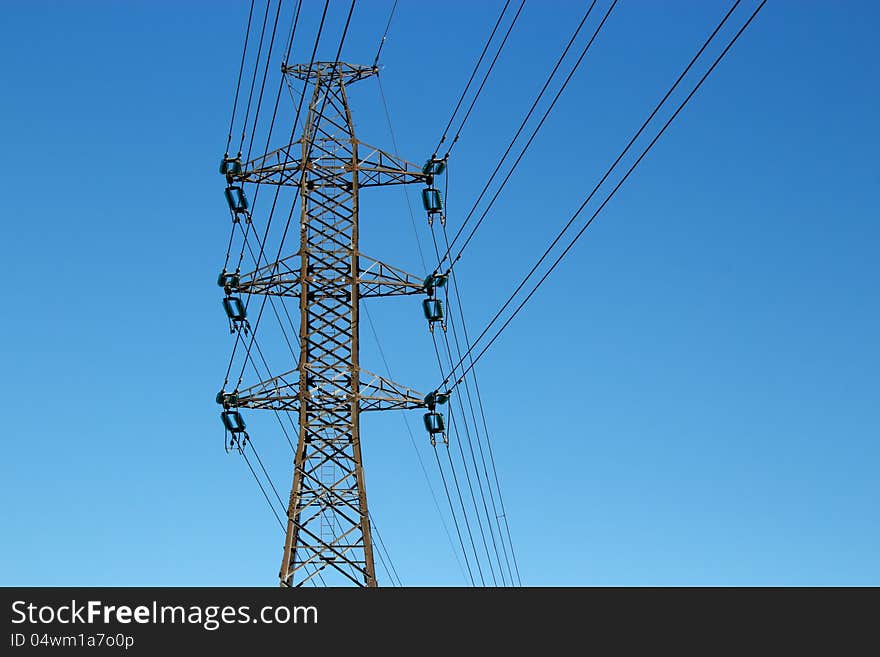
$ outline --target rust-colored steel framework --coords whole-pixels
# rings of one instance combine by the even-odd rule
[[[227,400],[232,407],[298,412],[299,428],[280,577],[281,586],[301,586],[321,574],[338,573],[334,579],[371,587],[377,585],[361,447],[359,416],[362,411],[422,408],[425,404],[423,395],[359,367],[359,299],[425,293],[422,279],[359,252],[359,192],[364,187],[429,182],[430,177],[417,166],[356,139],[346,91],[348,85],[377,73],[377,69],[338,62],[320,62],[307,66],[284,66],[288,81],[301,80],[312,93],[301,139],[247,162],[231,178],[237,182],[298,187],[301,219],[299,251],[240,276],[234,288],[238,293],[292,297],[300,301],[299,360],[295,369],[235,392]]]

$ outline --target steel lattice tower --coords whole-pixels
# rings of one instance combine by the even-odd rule
[[[299,431],[287,517],[287,528],[279,577],[282,586],[299,586],[324,573],[336,572],[358,585],[377,586],[362,455],[359,416],[362,411],[411,409],[425,406],[423,395],[359,367],[359,303],[362,298],[425,293],[424,280],[359,252],[359,194],[362,187],[431,182],[431,175],[411,163],[357,140],[346,91],[348,85],[378,73],[376,69],[336,61],[282,67],[283,74],[305,84],[304,94],[313,89],[301,139],[249,161],[228,176],[230,182],[298,186],[301,218],[299,251],[232,280],[226,292],[291,297],[300,300],[299,361],[295,369],[243,389],[221,394],[226,409],[248,408],[298,412]]]

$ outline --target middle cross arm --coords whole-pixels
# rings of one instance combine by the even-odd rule
[[[292,370],[285,373],[226,395],[225,402],[229,407],[281,411],[299,411],[300,383],[297,379],[299,370]],[[361,411],[420,409],[425,406],[424,397],[421,393],[374,373],[361,369],[359,375],[358,398]],[[321,375],[312,376],[311,370],[307,368],[309,383],[304,395],[310,399],[321,400],[324,406],[328,399],[336,399],[341,404],[351,404],[353,395],[349,387],[349,376],[342,370],[331,378]]]
[[[299,254],[294,254],[276,262],[265,265],[254,271],[240,275],[235,285],[230,285],[231,291],[249,294],[262,294],[297,298],[300,294],[300,278],[301,274]],[[363,254],[359,254],[360,268],[359,280],[361,298],[368,298],[420,294],[425,292],[424,281],[420,278],[403,270]],[[341,271],[336,272],[330,268],[321,271],[321,276],[307,275],[309,289],[316,299],[322,298],[324,288],[330,293],[338,295],[340,287],[350,282],[347,272]]]

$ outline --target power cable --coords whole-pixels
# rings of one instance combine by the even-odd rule
[[[766,0],[762,1],[691,91],[632,165],[589,219],[569,243],[538,282],[486,345],[471,362],[451,388],[455,387],[495,341],[534,294],[570,250],[612,198],[682,110],[695,94],[766,3]],[[594,190],[581,205],[560,234],[564,234],[568,228],[584,209],[595,191]],[[480,342],[499,315],[497,314],[476,340],[470,351]],[[437,389],[444,387],[464,361],[462,360],[452,370]],[[511,302],[512,298],[505,302],[504,308]],[[541,261],[545,258],[548,251],[542,256]],[[523,280],[528,280],[530,274]]]
[[[446,445],[446,451],[454,485],[462,512],[462,515],[473,554],[478,575],[482,586],[486,585],[480,560],[477,551],[476,544],[470,522],[461,488],[447,442]],[[443,364],[436,338],[432,333],[432,340],[441,376],[443,376]],[[448,440],[452,440],[458,437],[455,425],[455,417],[454,413],[450,411],[450,436]],[[480,523],[479,514],[477,514],[477,522]],[[473,491],[471,488],[472,499],[476,500],[473,495]],[[434,449],[436,454],[436,443]],[[442,470],[441,471],[441,477],[443,477]],[[444,476],[444,486],[446,485]]]
[[[347,35],[351,20],[352,15],[356,4],[356,0],[352,0],[347,17],[343,31],[334,61],[339,61],[340,54]],[[265,304],[265,297],[261,306],[261,310],[259,314],[254,328],[251,332],[251,335],[254,336],[262,314],[262,308]],[[272,214],[271,212],[264,235],[263,243],[265,244],[272,218]],[[311,158],[311,154],[314,144],[314,140],[310,141],[308,152],[305,159],[308,162]],[[322,114],[327,100],[328,94],[325,94],[319,114]],[[279,247],[283,246],[283,240]],[[241,369],[243,374],[244,365]],[[257,268],[259,268],[259,261],[257,264]],[[241,380],[241,375],[239,378],[239,383]],[[292,216],[292,207],[290,216]],[[250,344],[248,350],[250,349]]]
[[[521,123],[498,162],[496,166],[477,198],[459,230],[456,234],[453,242],[462,232],[472,216],[513,147],[553,79],[590,15],[597,1],[593,0],[587,9],[543,85]],[[447,250],[442,260],[446,260],[450,247],[447,243]],[[443,265],[441,261],[434,273]]]
[[[446,495],[450,510],[462,550],[470,581],[472,586],[475,586],[473,574],[464,544],[458,521],[453,504],[452,499],[436,448],[433,451]]]
[[[250,137],[246,160],[249,162],[255,136],[267,79],[269,65],[271,61],[275,38],[282,4],[282,0],[278,0],[273,26],[266,58],[262,80],[257,104],[254,115],[253,124]],[[277,113],[278,101],[276,98],[275,109]],[[279,87],[279,98],[281,90]],[[273,124],[275,118],[273,113]],[[270,138],[271,136],[271,127],[270,129]]]
[[[462,253],[485,218],[526,153],[559,99],[592,46],[619,0],[614,0],[609,7],[590,39],[584,47],[575,63],[532,133],[484,211],[464,242],[456,257],[450,264],[450,268],[460,259]],[[477,207],[478,199],[466,219],[453,238],[449,248],[439,260],[435,273],[440,270],[444,261],[450,256],[450,250],[464,230]]]
[[[507,9],[511,0],[506,0],[479,57],[476,62],[466,85],[452,113],[440,139],[433,152],[436,154],[445,141],[447,134],[464,99],[482,62]]]
[[[323,29],[330,0],[325,0],[321,19],[314,43],[308,67],[307,84],[316,55]],[[297,188],[294,200],[291,207],[276,257],[275,262],[279,260],[294,212],[296,201],[299,195],[299,188]],[[241,341],[241,332],[237,332],[224,380],[224,388],[227,384],[238,346]],[[305,95],[303,92],[295,117],[290,139],[292,143],[295,134]],[[263,308],[269,295],[264,295],[259,314],[261,318]],[[250,301],[251,296],[249,293],[245,307],[246,309]],[[285,158],[284,167],[289,160],[289,151]],[[253,331],[254,333],[259,325],[259,316]],[[276,191],[276,200],[281,186]],[[267,223],[271,223],[272,212]],[[265,239],[261,244],[265,248]],[[273,201],[273,212],[275,206]],[[268,225],[266,233],[268,235]]]
[[[501,550],[511,583],[515,582],[504,540],[498,511],[487,468],[485,454],[477,421],[471,388],[467,379],[464,383],[465,387],[465,396],[467,401],[480,459],[492,509],[491,517],[487,506],[482,484],[479,474],[479,470],[470,436],[470,431],[467,431],[469,447],[473,461],[473,466],[477,475],[485,514],[489,523],[490,532],[503,583],[505,583],[504,570],[492,526],[493,516],[498,532],[498,538],[501,543]],[[466,323],[463,313],[459,290],[457,288],[457,281],[453,281],[453,295],[447,290],[447,303],[449,297],[454,295],[457,300],[458,316],[466,337]],[[462,353],[454,315],[449,318],[453,336],[453,343],[456,354],[460,358]],[[484,420],[483,425],[485,430],[484,437],[488,444],[489,436],[484,410],[480,402],[480,412]],[[476,370],[472,370],[471,377],[475,386],[477,381]],[[463,417],[465,409],[462,402],[461,411]],[[469,347],[469,341],[465,340],[465,346]]]
[[[502,583],[506,585],[501,564],[501,560],[493,530],[481,478],[477,467],[470,427],[465,411],[463,403],[459,402],[458,409],[469,451],[471,468],[474,472],[474,477],[477,482],[477,487],[486,519],[488,523],[488,529],[495,554]],[[468,487],[476,516],[481,539],[485,550],[490,573],[494,585],[498,586],[494,567],[489,549],[489,543],[486,538],[483,520],[480,515],[480,508],[478,504],[461,439],[461,432],[456,432],[459,438],[456,442],[465,472]],[[447,357],[451,365],[452,355],[448,339],[444,334]],[[454,413],[450,407],[451,426],[454,427],[456,420]]]
[[[392,19],[398,4],[398,0],[394,0],[385,29],[385,30],[381,39],[372,65],[374,69],[378,69],[378,67],[380,56],[391,26]]]
[[[411,223],[415,237],[420,258],[423,267],[423,271],[427,272],[427,265],[417,227],[411,202],[405,185],[401,185],[407,204]],[[400,155],[390,113],[381,80],[381,76],[377,74],[376,78],[386,118],[388,124],[395,156],[400,158]]]
[[[486,500],[483,482],[476,460],[471,433],[470,424],[462,402],[459,407],[460,418],[464,431],[471,457],[471,466],[477,480],[477,484],[491,539],[502,583],[506,585],[506,579]],[[488,543],[486,540],[483,522],[481,517],[463,448],[459,439],[458,445],[477,519],[481,538],[486,551],[487,561],[493,581],[497,585]],[[451,366],[453,362],[451,346],[447,332],[443,331],[443,336],[447,357]],[[452,326],[457,355],[461,358],[461,352],[457,336],[457,330],[453,319]],[[470,388],[466,380],[465,387],[473,415],[473,408],[470,396]],[[432,241],[436,254],[439,250],[432,226]],[[479,433],[474,414],[474,431],[479,444]],[[449,176],[447,168],[447,174],[445,178],[447,197],[448,193]],[[455,414],[450,405],[450,417],[455,423]],[[442,374],[443,368],[438,350],[438,363]],[[486,484],[492,494],[487,475]],[[432,334],[434,341],[436,351],[436,334]],[[447,287],[447,305],[449,293]],[[459,297],[459,308],[461,306]],[[492,502],[494,508],[494,498]],[[480,448],[482,453],[482,444]]]
[[[390,566],[390,570],[385,566],[386,572],[393,583],[396,578],[397,586],[402,586],[402,583],[390,555],[390,553],[385,545],[378,528],[373,518],[371,513],[368,512],[368,516],[371,527],[377,538],[380,549],[379,554],[381,554],[383,550]],[[383,566],[385,565],[383,560]]]
[[[404,411],[400,411],[400,414],[403,419],[410,441],[417,458],[422,473],[426,482],[446,536],[452,549],[453,554],[464,578],[466,576],[450,533],[439,505],[434,489],[415,441],[414,435],[409,423],[407,415]],[[391,379],[395,379],[393,373],[390,367],[367,305],[368,304],[364,303],[364,309],[368,322],[370,328],[386,371]]]
[[[238,104],[238,100],[246,55],[254,6],[254,0],[251,0],[242,54],[234,98],[229,130],[227,142],[225,150],[225,156],[227,156],[233,133],[235,117]]]
[[[255,86],[257,74],[262,53],[262,49],[268,18],[271,0],[267,0],[266,5],[266,9],[264,14],[257,54],[255,61],[253,74],[248,97],[248,102],[244,121],[242,129],[240,144],[238,149],[240,153],[243,148],[244,141],[246,137],[246,131],[249,119],[253,95],[253,91]]]
[[[525,4],[526,0],[522,0],[490,64],[460,124],[452,141],[447,149],[443,159],[448,159],[452,149],[458,141],[462,131],[476,103],[479,98],[492,71],[516,23]],[[432,157],[436,157],[436,150]]]

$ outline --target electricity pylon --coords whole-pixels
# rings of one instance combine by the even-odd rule
[[[359,195],[361,188],[410,183],[431,183],[432,174],[389,153],[357,140],[346,91],[348,85],[378,73],[378,69],[339,62],[320,62],[309,65],[282,66],[283,75],[305,82],[304,94],[313,89],[302,136],[295,142],[228,169],[227,177],[231,183],[249,183],[298,187],[301,215],[299,251],[250,272],[227,278],[227,295],[236,293],[293,297],[300,301],[299,358],[296,369],[231,393],[222,392],[219,399],[229,413],[245,408],[298,412],[299,430],[280,576],[281,586],[301,586],[316,577],[337,573],[358,585],[377,586],[362,455],[359,415],[365,411],[411,409],[426,406],[423,394],[360,368],[359,343],[359,299],[425,293],[424,280],[359,252]]]

